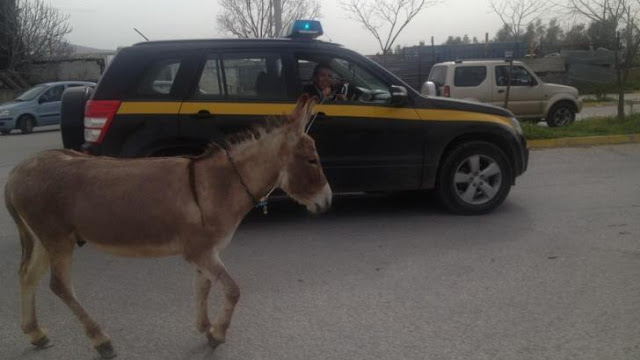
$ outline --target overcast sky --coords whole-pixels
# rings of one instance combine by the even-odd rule
[[[220,9],[218,0],[49,0],[52,5],[70,16],[70,22],[74,30],[67,39],[73,44],[103,49],[115,49],[120,46],[127,46],[144,40],[132,28],[137,28],[152,40],[171,39],[221,37],[215,19]],[[472,38],[476,35],[481,41],[487,31],[492,38],[500,26],[500,19],[489,9],[488,0],[444,0],[439,4],[425,10],[415,18],[399,37],[396,44],[407,45],[416,45],[421,39],[428,43],[433,35],[437,44],[444,42],[449,35],[460,36],[467,34]],[[322,21],[326,35],[322,39],[339,43],[364,54],[373,54],[380,50],[374,38],[355,22],[348,19],[339,6],[340,0],[321,0],[322,12]]]

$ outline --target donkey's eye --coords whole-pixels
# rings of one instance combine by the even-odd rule
[[[316,165],[318,164],[318,160],[316,159],[312,159],[308,160],[308,163],[312,165]]]

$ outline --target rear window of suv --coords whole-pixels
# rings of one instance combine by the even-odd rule
[[[170,94],[179,69],[182,61],[181,59],[168,59],[152,64],[146,72],[137,86],[135,93],[135,97],[140,98],[163,98]]]
[[[479,85],[484,82],[487,76],[487,70],[486,66],[463,66],[455,68],[454,79],[454,86],[461,87],[474,87]]]
[[[433,67],[429,75],[429,81],[431,81],[437,85],[438,86],[442,86],[446,83],[447,67],[445,66],[436,66],[434,67]]]

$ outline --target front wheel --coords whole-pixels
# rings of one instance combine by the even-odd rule
[[[559,127],[566,126],[572,123],[575,119],[575,111],[572,105],[568,103],[561,103],[553,106],[547,115],[546,120],[548,127]]]
[[[499,206],[506,198],[511,188],[512,170],[509,162],[503,151],[491,143],[479,141],[465,143],[457,147],[446,155],[438,177],[437,193],[444,206],[454,213],[464,215],[477,215],[487,213]]]
[[[22,134],[29,134],[33,132],[33,129],[35,125],[35,121],[32,117],[27,115],[23,115],[23,116],[19,118],[18,123]]]

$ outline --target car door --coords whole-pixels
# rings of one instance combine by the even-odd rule
[[[507,108],[513,112],[517,117],[542,117],[543,111],[543,90],[541,84],[522,66],[514,65],[512,70],[511,79],[511,83],[509,100]],[[495,85],[494,89],[493,104],[499,106],[504,106],[504,101],[506,96],[509,71],[509,65],[495,65]]]
[[[281,52],[275,51],[238,51],[229,50],[209,52],[204,56],[199,77],[194,90],[182,106],[180,113],[180,133],[183,138],[198,139],[204,142],[222,142],[226,135],[245,129],[251,124],[262,119],[266,116],[277,116],[290,112],[294,105],[295,99],[289,95]]]
[[[38,125],[52,125],[60,123],[60,119],[61,99],[66,85],[55,85],[46,90],[38,99],[36,107],[36,112],[38,115]]]
[[[331,53],[313,52],[296,52],[295,59],[299,88],[303,88],[311,83],[315,66],[322,64],[328,66],[334,73],[336,82],[341,82],[336,91],[344,89],[347,83],[347,100],[326,100],[316,108],[318,117],[309,130],[310,135],[315,139],[318,151],[329,182],[334,189],[341,191],[369,191],[419,188],[422,178],[422,171],[424,136],[423,123],[414,120],[419,117],[411,105],[399,106],[391,104],[390,84],[378,75],[375,68],[361,59],[347,56],[335,56]]]

